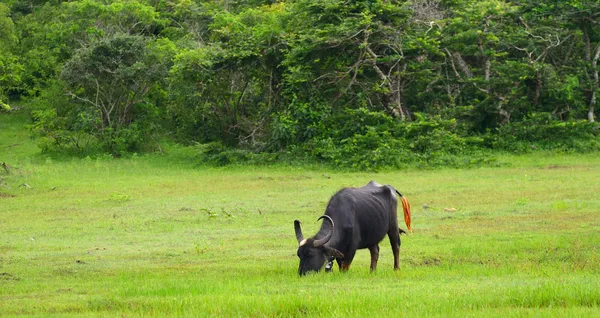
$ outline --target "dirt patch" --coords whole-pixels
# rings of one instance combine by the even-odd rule
[[[588,168],[587,166],[583,165],[564,165],[552,164],[541,168],[544,169],[552,170],[567,169],[583,169]]]
[[[5,193],[0,192],[0,198],[5,198],[14,197],[16,196],[11,194]]]
[[[16,281],[20,280],[19,278],[9,273],[3,272],[1,273],[0,274],[0,280],[9,280]]]
[[[424,266],[439,266],[441,262],[441,260],[437,258],[431,257],[427,258],[424,258],[421,263]]]
[[[421,259],[406,259],[405,261],[415,266],[440,266],[442,261],[438,258],[434,257],[425,257]]]
[[[280,176],[276,177],[264,176],[258,176],[257,179],[262,180],[269,180],[288,181],[296,181],[313,179],[312,177],[304,175],[299,175],[301,176]]]

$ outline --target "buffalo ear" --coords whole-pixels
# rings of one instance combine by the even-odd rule
[[[328,247],[324,247],[325,254],[330,257],[335,257],[333,258],[342,259],[344,256],[345,255],[336,249]]]

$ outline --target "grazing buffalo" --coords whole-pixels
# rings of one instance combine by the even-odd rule
[[[391,244],[394,256],[394,270],[399,268],[400,233],[406,233],[398,225],[397,209],[398,195],[402,200],[405,222],[410,232],[410,206],[407,200],[396,190],[392,186],[383,185],[371,180],[366,186],[358,188],[345,188],[337,192],[330,200],[327,206],[325,214],[317,220],[323,219],[322,225],[318,233],[312,237],[305,239],[302,233],[299,220],[294,220],[294,226],[297,239],[299,245],[297,254],[300,259],[299,274],[303,275],[311,271],[319,271],[327,261],[326,271],[331,271],[334,258],[337,262],[340,271],[347,271],[358,249],[368,248],[371,254],[371,263],[370,267],[372,271],[376,269],[379,253],[379,243],[387,233]]]

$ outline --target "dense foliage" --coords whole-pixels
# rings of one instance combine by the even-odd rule
[[[462,165],[482,161],[481,149],[496,149],[523,152],[541,148],[580,151],[600,150],[600,130],[594,121],[598,115],[600,40],[600,0],[549,1],[467,0],[348,1],[336,0],[243,1],[159,0],[8,0],[0,5],[0,102],[4,110],[14,100],[25,100],[33,106],[33,131],[41,137],[44,150],[80,153],[107,152],[116,155],[160,149],[160,142],[166,139],[189,145],[201,144],[202,159],[225,164],[233,161],[295,159],[318,160],[341,166],[360,168],[396,167],[414,163]]]

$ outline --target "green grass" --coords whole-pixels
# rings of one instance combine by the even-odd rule
[[[335,172],[322,168],[254,167],[207,168],[195,166],[176,156],[178,149],[163,156],[143,156],[126,159],[55,159],[41,154],[22,126],[26,118],[21,114],[0,115],[0,161],[12,165],[11,175],[0,170],[0,311],[0,316],[32,315],[37,316],[339,316],[527,316],[600,316],[600,155],[577,155],[537,154],[520,157],[504,155],[497,158],[506,165],[490,168],[389,171],[376,173]],[[329,197],[342,186],[360,186],[373,179],[394,185],[412,202],[414,233],[402,237],[401,271],[393,271],[391,250],[386,238],[382,243],[378,272],[369,273],[369,251],[360,250],[349,272],[298,277],[293,219],[302,219],[305,235],[314,234]],[[456,212],[446,212],[443,208],[456,208]]]

